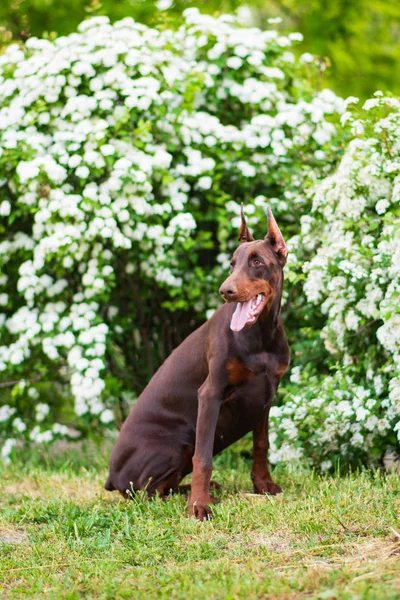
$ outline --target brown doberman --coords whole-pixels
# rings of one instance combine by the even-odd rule
[[[268,209],[268,232],[264,240],[255,241],[247,226],[242,207],[242,220],[239,236],[239,245],[232,258],[229,278],[220,286],[220,292],[226,301],[209,320],[185,339],[164,362],[142,393],[123,425],[111,455],[109,476],[105,488],[109,490],[118,490],[125,495],[127,491],[146,490],[149,495],[159,494],[163,497],[178,490],[181,479],[193,471],[188,513],[201,521],[212,517],[210,504],[217,501],[210,496],[210,482],[214,456],[249,432],[253,432],[253,465],[251,474],[255,493],[277,494],[282,490],[271,478],[267,462],[268,442],[268,414],[279,383],[289,363],[289,350],[281,318],[281,302],[284,267],[287,255],[286,245],[270,209]]]

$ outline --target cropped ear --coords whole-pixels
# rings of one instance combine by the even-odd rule
[[[242,243],[254,241],[254,239],[250,231],[247,226],[244,214],[243,207],[243,203],[241,203],[241,225],[238,236],[239,244],[243,244]]]
[[[282,235],[277,224],[270,208],[268,206],[267,210],[268,220],[268,232],[265,238],[267,240],[270,242],[274,250],[278,256],[283,258],[285,263],[288,253],[287,248]]]

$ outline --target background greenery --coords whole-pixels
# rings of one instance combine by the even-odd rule
[[[194,8],[175,20],[179,30],[160,12],[156,29],[128,19],[110,25],[106,15],[85,20],[77,32],[52,41],[28,38],[25,53],[12,43],[2,57],[0,129],[2,183],[0,211],[6,240],[0,244],[4,345],[0,347],[1,393],[0,421],[5,439],[0,455],[7,460],[19,438],[44,444],[69,433],[66,422],[86,433],[101,431],[115,419],[119,426],[132,402],[167,355],[220,303],[216,294],[236,244],[240,202],[244,202],[250,227],[258,239],[265,234],[265,205],[270,204],[289,244],[283,314],[292,354],[292,368],[283,381],[273,416],[274,429],[269,458],[274,464],[306,457],[326,471],[342,460],[346,465],[377,462],[398,446],[400,391],[400,320],[397,309],[400,292],[398,207],[400,198],[400,102],[379,92],[360,109],[354,96],[343,102],[329,87],[319,91],[322,63],[286,51],[303,39],[298,33],[281,36],[270,24],[266,30],[230,25],[228,17],[214,18]],[[71,391],[75,401],[76,423],[71,412]]]
[[[252,0],[246,2],[231,0],[212,0],[189,2],[177,0],[160,15],[155,3],[147,0],[92,0],[88,2],[77,0],[4,0],[0,4],[0,39],[4,45],[12,40],[25,39],[30,35],[40,36],[53,34],[64,35],[75,31],[78,24],[88,15],[106,14],[113,21],[129,16],[150,25],[163,20],[169,25],[174,21],[180,21],[180,13],[189,6],[196,6],[203,12],[214,14],[235,12],[241,5],[251,8],[253,24],[262,28],[266,26],[269,18],[282,17],[280,28],[283,33],[296,30],[304,34],[304,42],[298,46],[298,53],[309,52],[319,57],[328,68],[323,84],[330,87],[343,96],[355,95],[365,99],[378,89],[400,94],[400,80],[396,75],[400,67],[400,3],[396,0]],[[159,6],[164,7],[161,0]]]
[[[21,68],[4,66],[0,92],[3,106],[0,111],[3,185],[0,191],[1,234],[6,238],[0,245],[4,314],[13,320],[2,329],[0,400],[4,397],[0,422],[8,440],[1,452],[8,458],[17,433],[34,442],[50,441],[70,419],[68,396],[62,401],[60,385],[70,381],[80,427],[97,433],[112,418],[111,407],[119,424],[134,396],[138,395],[166,356],[221,302],[216,291],[226,277],[231,252],[236,248],[240,202],[245,202],[249,225],[258,239],[266,233],[266,205],[270,204],[287,239],[299,231],[300,215],[310,210],[310,198],[298,193],[333,171],[347,136],[337,122],[344,103],[330,90],[314,91],[320,72],[318,65],[295,59],[287,50],[292,41],[272,30],[265,32],[228,25],[223,21],[191,11],[185,17],[199,22],[191,27],[186,21],[176,33],[167,28],[156,37],[162,48],[154,48],[148,37],[136,38],[136,28],[151,37],[154,30],[131,22],[110,26],[106,17],[97,17],[83,23],[84,32],[58,40],[61,45],[30,38],[25,56],[14,43],[2,58],[21,61]],[[313,336],[303,335],[299,306],[293,307],[299,291],[295,288],[284,316],[293,353],[312,361],[308,347]],[[149,92],[139,87],[140,100],[131,88],[135,80],[160,85],[156,103],[148,104]],[[51,333],[35,320],[59,322],[65,311],[66,320]],[[93,71],[89,61],[96,63],[97,77],[74,77],[71,72]],[[64,288],[63,303],[53,303],[62,288],[48,286],[53,277]],[[126,60],[117,60],[122,37],[128,45]],[[154,78],[137,77],[154,60]],[[47,77],[48,68],[64,72],[58,77]],[[239,59],[235,52],[250,54],[248,61]],[[62,358],[53,347],[53,341],[62,348]],[[60,369],[55,372],[53,360],[60,358]],[[302,278],[297,268],[290,279]],[[106,217],[113,231],[102,226]],[[314,361],[322,365],[321,350]],[[106,161],[95,149],[106,152]],[[32,78],[31,67],[40,69]],[[35,426],[27,430],[25,420]],[[110,83],[117,71],[119,80]],[[108,61],[104,66],[98,52]],[[34,239],[26,242],[27,231]],[[66,68],[65,52],[70,59]]]

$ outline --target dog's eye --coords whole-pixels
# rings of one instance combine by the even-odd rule
[[[230,264],[230,268],[234,268],[235,264],[234,261],[231,261]]]
[[[253,266],[258,267],[262,265],[262,263],[259,259],[255,258],[252,262]]]

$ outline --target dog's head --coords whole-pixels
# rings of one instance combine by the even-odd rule
[[[283,279],[283,268],[286,262],[287,250],[284,240],[270,209],[268,207],[268,232],[263,240],[255,240],[247,226],[242,205],[241,216],[241,225],[239,233],[239,246],[233,255],[230,268],[230,275],[221,286],[219,291],[227,302],[236,302],[237,306],[231,321],[231,330],[238,331],[250,327],[257,321],[260,316],[267,313],[277,295],[281,296]]]

